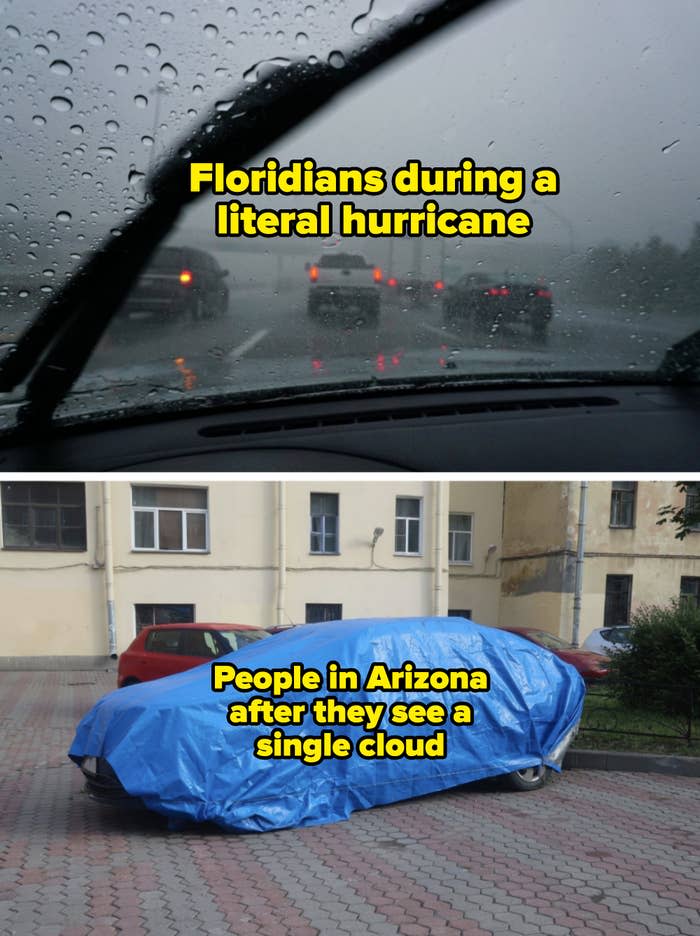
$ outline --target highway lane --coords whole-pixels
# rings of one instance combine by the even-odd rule
[[[283,281],[278,289],[254,280],[233,287],[228,313],[219,319],[194,322],[145,320],[113,323],[94,355],[80,386],[94,386],[95,381],[152,383],[154,394],[164,387],[187,391],[211,389],[238,391],[247,388],[308,384],[324,379],[367,378],[394,375],[482,375],[512,372],[552,374],[563,371],[613,370],[626,371],[655,369],[669,345],[696,327],[691,316],[656,313],[652,315],[582,306],[569,296],[555,297],[555,312],[545,344],[533,338],[526,323],[499,327],[489,335],[476,338],[467,329],[445,328],[439,300],[413,301],[408,294],[398,295],[385,288],[378,327],[369,327],[355,310],[311,320],[306,311],[307,284],[301,279]]]

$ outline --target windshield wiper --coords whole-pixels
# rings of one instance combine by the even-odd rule
[[[233,95],[230,109],[212,112],[193,135],[178,146],[176,152],[148,182],[150,201],[135,217],[118,228],[114,237],[85,263],[35,319],[0,364],[0,391],[10,392],[29,377],[24,404],[19,412],[17,432],[31,437],[46,433],[57,407],[77,379],[99,339],[161,240],[167,235],[185,205],[199,196],[189,191],[189,161],[224,161],[233,166],[246,164],[287,132],[315,113],[346,88],[396,56],[481,5],[488,0],[444,0],[421,11],[352,54],[341,69],[322,62],[297,61]]]

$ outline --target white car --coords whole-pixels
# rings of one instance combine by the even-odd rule
[[[366,314],[367,324],[376,325],[380,311],[380,286],[382,278],[381,270],[366,261],[363,256],[347,253],[332,253],[323,255],[317,263],[312,264],[309,268],[308,314],[312,317],[317,317],[322,307],[344,308],[349,306]]]
[[[582,649],[596,653],[607,654],[611,652],[626,649],[629,645],[629,634],[632,626],[626,625],[617,626],[597,629],[591,632],[585,640],[582,646]]]

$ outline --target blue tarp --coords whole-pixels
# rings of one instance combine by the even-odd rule
[[[459,618],[376,619],[372,618],[301,626],[248,646],[217,661],[249,670],[287,668],[295,661],[324,673],[330,660],[359,671],[363,679],[376,660],[398,670],[409,660],[419,669],[486,669],[491,677],[489,692],[417,691],[289,692],[276,701],[310,703],[329,694],[346,703],[441,702],[450,713],[453,703],[471,703],[474,723],[396,727],[384,718],[379,728],[392,737],[426,737],[445,730],[447,751],[444,759],[365,759],[354,753],[347,760],[327,759],[311,766],[294,759],[261,759],[253,755],[255,739],[273,733],[275,726],[228,724],[228,706],[269,692],[211,691],[211,663],[176,675],[114,691],[101,699],[81,721],[68,755],[78,764],[86,755],[105,758],[128,793],[172,820],[212,821],[229,830],[259,831],[325,823],[347,818],[353,811],[404,799],[541,764],[560,769],[551,754],[580,719],[585,687],[577,671],[550,652],[520,637]],[[319,736],[324,729],[306,716],[303,726],[279,725],[287,736]],[[343,725],[332,729],[354,743],[373,733],[361,725]]]

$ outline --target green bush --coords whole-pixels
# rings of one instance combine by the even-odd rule
[[[686,599],[673,599],[667,606],[643,605],[631,617],[630,648],[612,653],[611,673],[616,685],[616,692],[623,702],[631,706],[649,708],[670,713],[688,712],[689,687],[695,687],[695,705],[700,704],[700,608]]]

